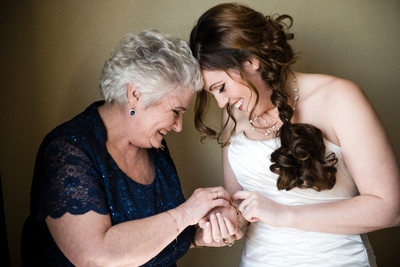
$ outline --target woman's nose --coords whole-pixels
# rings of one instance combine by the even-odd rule
[[[181,132],[182,130],[183,121],[183,117],[182,114],[179,114],[178,118],[176,119],[174,125],[173,123],[172,129],[177,132]]]
[[[220,94],[216,95],[215,94],[215,98],[219,107],[222,108],[224,108],[228,102],[229,98]]]

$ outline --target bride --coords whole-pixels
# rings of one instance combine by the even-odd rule
[[[288,31],[293,21],[287,14],[275,17],[266,16],[244,5],[226,3],[215,6],[202,15],[191,32],[190,43],[193,54],[199,60],[205,84],[204,89],[197,97],[195,122],[197,128],[206,136],[217,138],[222,147],[225,188],[230,192],[241,217],[242,227],[248,224],[240,266],[376,266],[375,258],[365,233],[400,224],[400,194],[399,169],[389,140],[381,122],[359,86],[349,81],[327,75],[299,73],[290,69],[296,57],[288,43],[294,36]],[[222,132],[218,133],[206,126],[203,121],[209,94],[214,97],[219,107],[224,109]],[[227,236],[226,226],[221,220],[219,224],[212,224],[214,240],[218,235]]]

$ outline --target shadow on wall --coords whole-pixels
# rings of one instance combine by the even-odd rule
[[[97,85],[103,65],[99,64],[95,67],[93,63],[88,63],[98,55],[92,54],[84,54],[77,65],[78,66],[71,75],[66,85],[65,98],[61,104],[63,105],[60,110],[58,121],[69,120],[85,110],[91,103],[102,99]]]
[[[38,129],[42,129],[42,124],[37,120],[39,112],[40,101],[38,99],[41,94],[37,87],[38,81],[35,75],[36,67],[34,62],[35,41],[33,23],[32,4],[27,1],[1,1],[0,8],[0,28],[1,34],[0,49],[3,53],[1,58],[5,61],[0,66],[0,71],[2,75],[2,84],[0,92],[0,123],[2,127],[0,133],[0,166],[2,178],[2,197],[4,201],[2,207],[5,214],[5,227],[7,234],[1,234],[2,241],[7,237],[8,241],[9,255],[6,254],[6,249],[2,247],[1,263],[7,265],[8,255],[12,266],[18,266],[20,259],[19,245],[23,222],[28,212],[29,196],[34,159],[41,137]]]

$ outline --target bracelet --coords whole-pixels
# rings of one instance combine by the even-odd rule
[[[175,239],[177,242],[177,239],[179,235],[180,232],[179,229],[177,222],[174,216],[168,211],[165,212],[172,218],[174,223],[175,223],[176,229],[176,233],[177,235]]]

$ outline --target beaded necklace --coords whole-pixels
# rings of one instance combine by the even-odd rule
[[[263,125],[265,124],[269,124],[267,120],[262,118],[262,113],[261,115],[257,115],[252,119],[249,120],[249,122],[252,127],[253,131],[254,131],[258,130],[263,132],[265,131],[266,136],[279,130],[280,127],[276,127],[278,120],[273,123],[268,125]],[[294,76],[293,81],[295,84],[295,88],[293,89],[294,93],[293,111],[295,111],[297,102],[299,98],[298,94],[297,81],[296,76],[295,78]],[[258,122],[259,126],[254,125],[255,122]],[[272,109],[268,109],[268,110],[264,112],[264,113],[270,110]],[[262,120],[259,120],[261,116]]]

